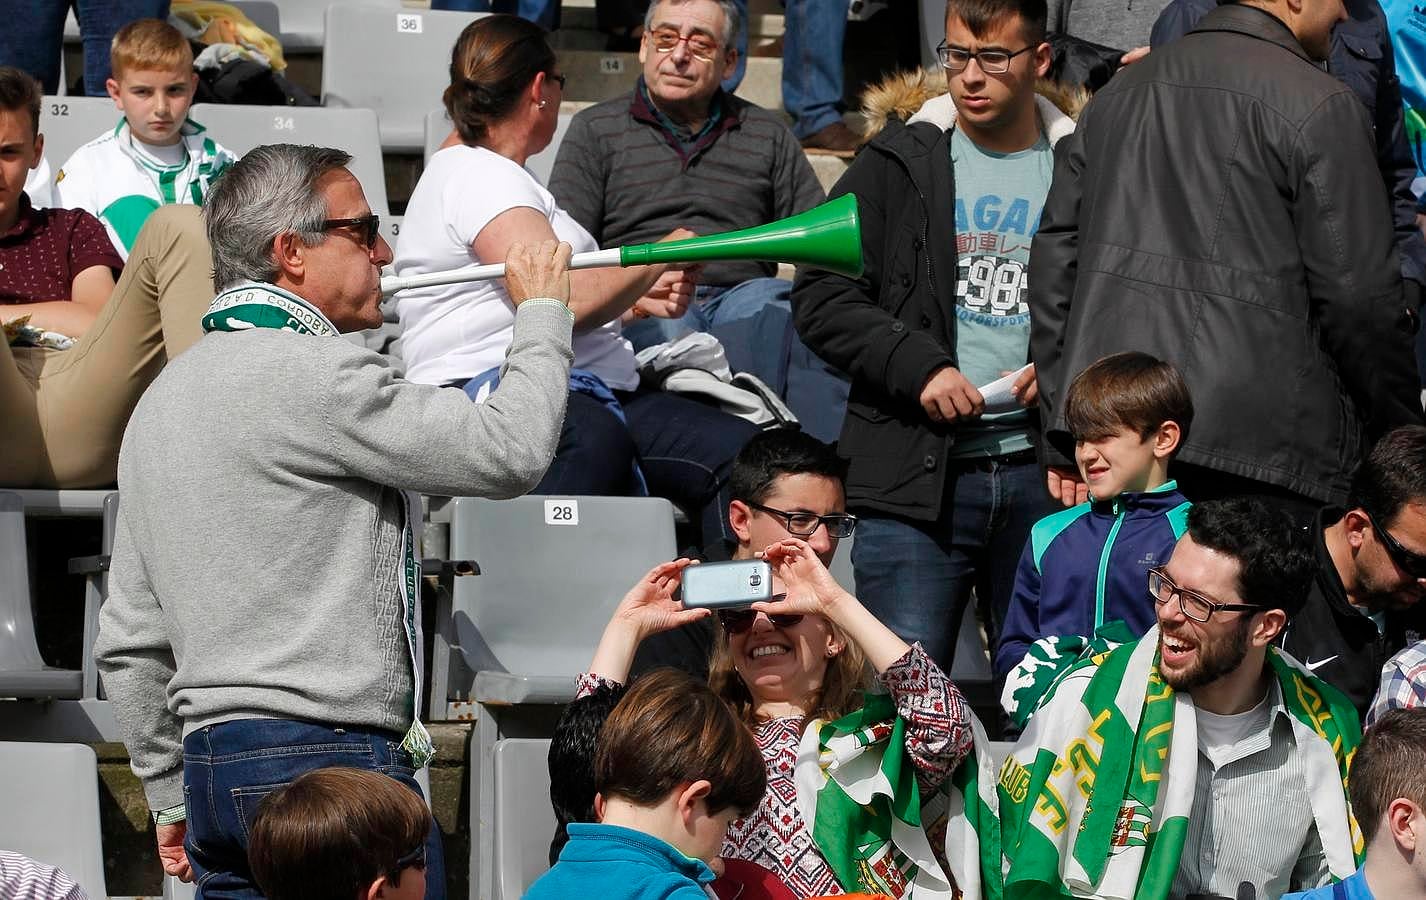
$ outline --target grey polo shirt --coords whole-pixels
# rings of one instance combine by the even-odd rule
[[[1202,895],[1242,900],[1269,900],[1289,892],[1327,884],[1330,874],[1312,812],[1303,759],[1297,751],[1290,720],[1276,679],[1269,686],[1267,723],[1241,741],[1215,766],[1200,746],[1194,798],[1180,864],[1170,892],[1170,900]]]

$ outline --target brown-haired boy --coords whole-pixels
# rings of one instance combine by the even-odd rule
[[[1193,417],[1193,404],[1181,375],[1169,364],[1143,353],[1127,352],[1101,358],[1073,380],[1066,397],[1066,418],[1075,440],[1077,465],[1090,490],[1090,501],[1041,519],[1033,527],[1018,568],[1006,622],[995,656],[995,672],[1007,678],[1001,702],[1016,724],[1024,722],[1050,676],[1075,657],[1104,625],[1120,621],[1119,641],[1139,637],[1155,624],[1155,608],[1147,593],[1147,570],[1164,563],[1185,529],[1189,503],[1168,475],[1168,465],[1185,439]]]
[[[115,247],[126,258],[148,214],[165,204],[201,205],[213,180],[235,161],[235,155],[218,145],[200,125],[187,118],[197,84],[190,44],[175,27],[156,19],[140,19],[122,28],[113,39],[111,52],[112,76],[106,83],[109,94],[125,117],[119,124],[76,151],[56,174],[55,205],[88,210],[106,224]]]
[[[269,900],[419,900],[426,895],[426,842],[431,829],[431,816],[421,796],[390,777],[370,770],[337,767],[312,770],[262,799],[252,824],[247,858],[255,880]]]
[[[674,669],[657,669],[637,679],[600,730],[595,760],[595,811],[600,824],[569,823],[569,840],[554,867],[531,886],[525,900],[590,896],[605,900],[670,898],[707,900],[702,886],[715,879],[706,862],[718,856],[729,823],[755,809],[766,789],[765,767],[751,733],[706,684]]]

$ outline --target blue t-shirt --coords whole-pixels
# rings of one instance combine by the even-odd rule
[[[701,861],[688,858],[670,845],[650,835],[615,825],[571,823],[566,826],[569,839],[555,865],[531,885],[524,900],[564,900],[575,897],[598,898],[602,900],[708,900],[702,886],[715,880],[713,872]]]
[[[1405,110],[1405,126],[1408,142],[1418,167],[1418,177],[1413,187],[1419,197],[1426,193],[1426,3],[1421,0],[1381,0],[1381,5],[1386,15],[1392,40],[1396,72],[1399,79]]]
[[[958,268],[955,292],[956,348],[960,372],[975,386],[982,386],[1027,363],[1030,326],[1027,279],[1030,249],[1052,177],[1053,151],[1043,134],[1033,147],[1010,154],[994,153],[980,148],[956,128],[949,143],[956,197],[954,214]],[[1028,414],[1023,410],[988,416],[958,429],[951,455],[960,458],[1018,452],[1030,447]]]
[[[1280,900],[1376,900],[1366,882],[1364,871],[1359,869],[1356,873],[1337,883],[1306,891],[1285,894]]]

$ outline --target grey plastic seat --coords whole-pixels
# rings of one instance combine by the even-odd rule
[[[494,876],[497,897],[514,899],[523,896],[533,882],[548,869],[548,848],[557,824],[549,799],[550,780],[547,762],[550,740],[517,738],[499,741],[494,752],[496,822]]]
[[[573,118],[574,113],[560,113],[554,134],[549,145],[538,153],[528,158],[525,165],[542,185],[548,186],[561,141],[568,130]],[[427,113],[424,126],[424,160],[428,162],[433,154],[439,149],[453,127],[444,109],[435,109]]]
[[[601,497],[555,498],[530,496],[504,501],[462,497],[454,501],[450,537],[451,558],[476,560],[481,575],[456,580],[453,601],[455,636],[469,668],[476,673],[473,700],[490,703],[564,703],[573,697],[575,675],[585,670],[613,608],[638,578],[658,563],[675,557],[673,506],[665,499]],[[546,506],[573,514],[578,524],[550,524]]]
[[[448,83],[448,68],[454,43],[464,27],[485,13],[407,9],[365,4],[333,4],[325,15],[325,46],[322,71],[322,103],[329,107],[363,107],[375,110],[379,118],[383,149],[403,152],[420,152],[424,147],[425,111],[438,104]]]
[[[481,574],[454,579],[451,615],[438,612],[438,624],[474,676],[470,698],[480,704],[471,756],[470,799],[471,831],[470,880],[473,896],[515,899],[521,892],[502,893],[497,881],[497,845],[500,839],[498,749],[507,738],[548,738],[557,706],[573,700],[575,676],[586,669],[612,610],[637,579],[658,563],[675,558],[673,505],[661,498],[561,497],[529,496],[505,501],[457,497],[450,505],[449,557],[454,560],[475,560]],[[433,673],[433,693],[440,699],[448,694],[439,652]],[[542,804],[541,798],[524,795],[526,806]],[[523,862],[510,864],[510,871],[525,871]],[[551,831],[547,831],[540,844],[546,848]]]
[[[39,127],[44,139],[44,152],[55,175],[76,150],[115,127],[122,116],[111,99],[99,97],[71,96],[45,96],[42,101]]]
[[[240,156],[260,145],[275,143],[311,144],[342,149],[352,155],[351,170],[361,184],[372,211],[383,217],[389,214],[380,135],[376,113],[369,109],[330,109],[319,107],[284,107],[205,103],[195,105],[190,112],[192,118],[206,127],[217,142]]]
[[[0,797],[0,838],[0,846],[61,869],[92,898],[107,898],[101,837],[96,756],[92,748],[82,744],[0,742]]]
[[[54,668],[46,665],[39,652],[35,636],[27,559],[23,502],[16,493],[0,491],[0,697],[17,698],[77,698],[81,696],[83,679],[80,671]]]

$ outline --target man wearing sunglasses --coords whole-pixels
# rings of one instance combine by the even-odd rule
[[[165,871],[225,896],[259,896],[246,855],[253,805],[263,795],[310,769],[336,765],[380,770],[419,792],[414,776],[434,752],[423,725],[418,559],[414,533],[421,517],[411,493],[511,497],[533,488],[553,458],[565,410],[574,318],[568,307],[568,245],[512,246],[505,282],[517,312],[503,379],[484,404],[475,405],[460,391],[408,382],[383,357],[339,337],[381,322],[379,270],[393,258],[343,150],[272,144],[250,151],[219,180],[204,207],[214,280],[221,289],[203,318],[204,336],[156,378],[131,415],[121,452],[118,480],[121,496],[109,589],[95,652],[136,772],[143,781]],[[426,822],[426,898],[445,896],[439,830]]]
[[[1346,508],[1327,506],[1319,512],[1313,526],[1317,564],[1314,584],[1303,609],[1285,631],[1280,645],[1331,684],[1343,691],[1363,714],[1371,703],[1384,663],[1400,649],[1426,635],[1421,602],[1426,595],[1426,426],[1404,426],[1385,435],[1355,474]]]
[[[741,16],[733,0],[661,0],[649,6],[639,54],[643,72],[633,91],[576,113],[564,138],[551,176],[550,192],[603,248],[656,240],[678,227],[700,234],[714,234],[763,224],[801,212],[822,202],[825,195],[796,138],[777,114],[721,90],[720,84],[739,58],[735,45]],[[683,308],[668,308],[671,288],[678,290],[676,272],[661,279],[634,308],[623,332],[637,349],[756,315],[770,302],[787,308],[790,282],[776,278],[775,264],[733,260],[703,265],[693,298],[682,297]]]

